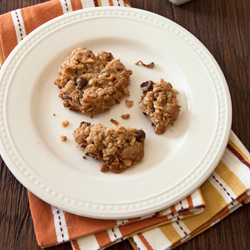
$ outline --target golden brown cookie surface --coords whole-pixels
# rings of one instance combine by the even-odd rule
[[[111,53],[102,51],[95,56],[92,51],[85,48],[76,48],[69,57],[67,57],[59,69],[59,76],[54,82],[60,89],[59,97],[64,100],[63,104],[71,110],[89,114],[91,118],[96,114],[110,109],[111,106],[120,102],[121,98],[125,95],[129,96],[129,92],[127,88],[130,83],[130,76],[132,72],[126,69],[124,65],[120,61],[115,59]]]
[[[105,172],[109,170],[115,173],[119,173],[130,167],[134,165],[143,159],[144,155],[144,141],[146,136],[144,130],[138,130],[134,128],[127,128],[120,126],[116,126],[112,128],[105,127],[104,125],[100,124],[91,125],[91,124],[86,122],[82,122],[79,127],[73,133],[75,141],[80,148],[85,151],[85,155],[91,157],[95,159],[103,159],[103,164],[102,162],[100,171]]]
[[[180,107],[178,103],[177,97],[178,91],[174,89],[170,83],[165,81],[162,79],[157,83],[151,81],[147,81],[141,84],[141,88],[143,93],[141,100],[139,104],[142,109],[143,113],[148,116],[152,123],[152,125],[156,134],[161,134],[165,132],[168,124],[173,125],[177,118],[180,111]]]

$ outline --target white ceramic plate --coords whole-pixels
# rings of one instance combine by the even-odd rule
[[[24,39],[14,50],[5,62],[1,72],[0,101],[0,133],[1,141],[0,148],[2,156],[9,168],[19,181],[37,196],[49,203],[66,211],[90,217],[106,219],[119,219],[140,216],[164,209],[184,198],[200,186],[213,171],[224,151],[228,138],[231,125],[231,106],[230,97],[225,79],[219,67],[207,49],[192,35],[174,22],[155,14],[132,8],[104,7],[77,11],[57,18],[41,26]],[[134,101],[133,107],[129,109],[125,106],[125,99],[118,105],[113,106],[110,111],[97,115],[91,120],[87,115],[73,112],[63,107],[62,101],[58,96],[59,90],[53,83],[57,76],[59,66],[72,51],[79,46],[86,47],[96,53],[102,50],[112,52],[115,58],[120,58],[127,68],[132,70],[130,93],[130,99]],[[147,136],[145,147],[145,157],[140,163],[120,174],[99,172],[99,162],[92,159],[82,160],[84,152],[76,148],[72,133],[82,120],[112,126],[110,118],[118,120],[121,125],[145,129]],[[174,126],[168,128],[166,134],[156,136],[147,117],[143,115],[138,105],[141,95],[140,84],[147,80],[159,81],[161,77],[170,82],[179,92],[178,98],[181,109],[180,115]],[[148,63],[153,61],[156,66],[152,69],[134,65],[139,60]],[[121,114],[130,113],[131,118],[126,121],[121,119]],[[69,120],[70,124],[66,128],[59,125],[62,120]],[[66,135],[69,139],[65,142],[60,141],[60,135]]]

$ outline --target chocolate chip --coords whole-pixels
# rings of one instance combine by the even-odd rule
[[[106,160],[105,158],[105,162],[109,165],[115,160],[114,156],[110,155],[112,156],[109,156]]]
[[[82,126],[85,122],[87,126],[91,126],[91,123],[83,121],[80,123],[80,126]]]
[[[88,82],[85,78],[81,77],[78,77],[76,80],[76,87],[79,89],[81,89],[85,87],[88,83]]]
[[[81,148],[85,149],[87,146],[88,145],[84,143],[80,145]]]
[[[140,85],[142,90],[144,91],[142,92],[147,92],[153,90],[153,82],[151,81],[148,81],[144,82]]]
[[[149,116],[144,112],[142,113],[146,116]]]
[[[83,97],[83,95],[84,91],[83,93],[79,95],[78,100],[81,105],[81,100]]]
[[[69,110],[74,111],[79,111],[79,109],[78,108],[71,105],[69,106]]]
[[[106,54],[106,59],[107,61],[111,61],[113,58],[113,57],[112,53],[108,52]]]
[[[69,93],[65,93],[64,95],[64,99],[71,99],[70,94]]]
[[[120,155],[122,153],[123,149],[122,148],[118,148],[117,152],[116,150],[116,155]]]
[[[144,131],[142,130],[138,130],[135,132],[136,136],[136,140],[139,142],[143,142],[145,139],[146,135]]]

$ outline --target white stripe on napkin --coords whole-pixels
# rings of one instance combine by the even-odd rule
[[[190,233],[189,229],[186,226],[182,220],[179,220],[173,223],[172,224],[172,225],[176,231],[182,238],[187,237]]]
[[[52,214],[53,214],[54,222],[57,238],[57,242],[60,243],[65,242],[69,240],[69,237],[66,222],[63,211],[53,206],[51,206]]]
[[[78,238],[77,241],[79,248],[82,250],[86,249],[87,250],[95,250],[100,249],[100,248],[96,239],[95,235],[91,234],[92,235],[88,235],[83,237]],[[75,249],[73,244],[70,245]]]
[[[224,180],[222,180],[218,174],[217,174],[215,170],[209,178],[210,183],[214,186],[214,188],[218,191],[228,204],[229,204],[234,201],[237,197],[235,193],[233,191],[227,184]]]
[[[72,12],[72,8],[71,1],[69,0],[60,0],[63,12],[63,14],[67,14],[66,13]]]
[[[225,165],[230,166],[230,169],[241,181],[249,190],[250,187],[250,181],[249,183],[250,175],[250,171],[246,171],[247,167],[240,161],[239,160],[230,150],[226,149],[223,157],[222,160],[223,161]],[[250,157],[248,153],[247,157]]]
[[[82,6],[82,8],[95,7],[94,1],[92,0],[81,0]]]
[[[167,239],[165,235],[161,230],[160,228],[155,228],[150,231],[150,233],[146,232],[142,233],[143,237],[144,237],[148,240],[147,241],[152,248],[153,249],[166,249],[171,246],[171,242]],[[155,241],[155,237],[157,236],[157,241]]]
[[[16,33],[17,41],[18,43],[24,39],[25,36],[26,38],[26,33],[24,24],[20,9],[16,9],[16,10],[11,11],[11,14],[13,21]]]

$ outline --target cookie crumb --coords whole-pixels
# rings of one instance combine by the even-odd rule
[[[131,100],[126,99],[125,102],[126,106],[129,108],[131,108],[133,105],[133,101]]]
[[[124,114],[120,116],[123,118],[121,119],[126,119],[124,120],[129,119],[130,115],[131,114]]]
[[[53,116],[56,116],[55,112],[54,114],[53,112]]]
[[[67,137],[63,135],[60,136],[61,140],[62,141],[66,141],[67,139]]]
[[[85,156],[81,157],[84,159],[87,159],[87,157]]]
[[[63,127],[67,127],[69,123],[69,121],[67,120],[63,121],[62,120],[61,124]]]
[[[111,118],[110,121],[111,122],[115,124],[115,125],[119,125],[119,122]]]
[[[156,63],[152,62],[148,64],[144,64],[140,59],[139,61],[135,63],[135,65],[139,65],[141,62],[142,66],[149,68],[152,68],[156,65],[154,64]]]

